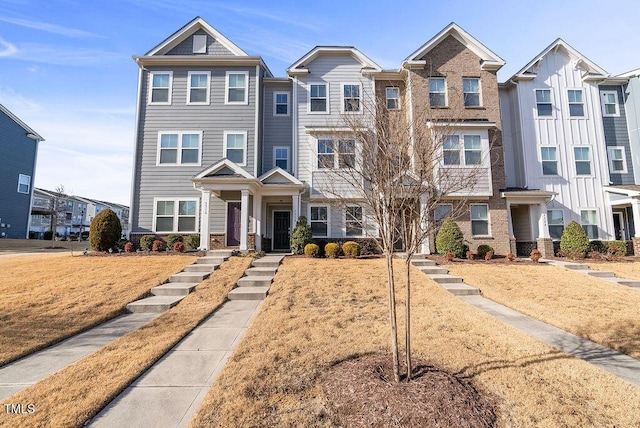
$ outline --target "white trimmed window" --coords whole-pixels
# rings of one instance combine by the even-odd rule
[[[209,104],[210,72],[188,72],[188,78],[189,86],[187,104]]]
[[[320,169],[345,168],[351,168],[355,166],[356,153],[355,140],[351,139],[341,139],[336,142],[330,139],[317,139],[317,168]]]
[[[443,144],[443,161],[444,165],[461,165],[460,150],[460,137],[457,135],[451,135],[446,138]]]
[[[182,165],[186,164],[193,165],[200,165],[201,161],[201,142],[202,132],[160,132],[158,140],[158,150],[157,165]]]
[[[309,84],[309,101],[308,99],[309,111],[311,113],[328,113],[329,109],[327,83],[321,83],[319,84]]]
[[[443,144],[443,164],[446,166],[460,166],[458,165],[473,166],[482,165],[483,161],[483,150],[482,135],[476,134],[459,134],[447,136]]]
[[[489,215],[488,204],[471,204],[470,206],[471,228],[473,236],[490,236],[489,227]]]
[[[445,78],[437,77],[429,77],[429,101],[431,107],[447,107],[446,87],[446,83]]]
[[[482,162],[482,154],[481,135],[464,135],[464,165],[480,165]]]
[[[274,147],[274,167],[279,167],[284,170],[288,170],[289,160],[289,151],[288,147]]]
[[[347,206],[345,210],[345,235],[348,237],[357,237],[362,236],[363,232],[363,211],[361,206]]]
[[[31,176],[22,174],[19,174],[19,176],[17,190],[18,193],[29,194],[30,192],[31,180]]]
[[[149,79],[150,85],[149,90],[150,94],[148,102],[150,104],[171,105],[172,71],[152,71],[149,75]]]
[[[452,216],[453,208],[453,204],[437,204],[434,209],[434,219],[436,223],[441,223],[443,220]]]
[[[398,87],[386,87],[385,91],[386,97],[386,103],[387,109],[392,110],[399,109],[400,107],[399,100],[400,96],[400,92]]]
[[[159,233],[166,232],[198,232],[197,220],[198,206],[198,199],[162,199],[156,198],[154,202],[154,231]]]
[[[624,147],[617,146],[615,147],[607,147],[609,162],[609,167],[610,173],[627,173],[627,168],[625,152]]]
[[[590,147],[574,147],[575,164],[576,170],[576,175],[591,175],[591,164]]]
[[[581,224],[587,235],[588,239],[598,239],[598,218],[596,210],[580,210],[581,220]]]
[[[249,73],[245,71],[243,72],[236,72],[226,71],[226,78],[225,104],[248,104],[248,93]]]
[[[327,237],[328,235],[329,214],[327,206],[310,206],[310,223],[313,237]]]
[[[545,175],[558,175],[558,168],[557,147],[540,147],[541,152],[542,174]]]
[[[463,91],[464,107],[477,107],[481,106],[480,87],[480,78],[462,78],[463,87]]]
[[[360,84],[342,84],[342,112],[346,113],[361,112],[361,89]]]
[[[552,239],[556,240],[560,240],[562,236],[564,229],[564,221],[563,210],[548,210],[547,212],[548,226],[549,234]]]
[[[274,108],[273,106],[274,111],[273,116],[290,116],[289,107],[289,99],[290,95],[289,92],[274,92]]]
[[[603,91],[601,94],[602,108],[602,112],[604,117],[610,117],[619,116],[618,95],[616,91]]]
[[[247,144],[247,131],[224,131],[224,150],[225,156],[228,160],[232,161],[240,166],[246,166],[246,158],[247,152],[246,148]]]
[[[355,165],[355,140],[351,139],[338,140],[338,168],[353,168]]]
[[[537,114],[538,117],[549,117],[553,116],[553,111],[551,89],[536,89],[535,91]]]
[[[206,34],[203,34],[199,35],[194,35],[193,38],[193,46],[192,52],[195,53],[206,53],[207,51],[207,36]]]
[[[320,169],[333,168],[335,163],[335,156],[333,146],[333,141],[329,139],[319,139],[317,142],[317,168]]]
[[[568,96],[569,110],[569,115],[572,117],[584,117],[584,97],[582,89],[569,89],[567,92]]]

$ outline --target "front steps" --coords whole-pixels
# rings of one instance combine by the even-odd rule
[[[245,271],[245,276],[238,280],[237,287],[229,292],[228,297],[229,300],[261,300],[265,299],[269,291],[270,286],[281,262],[284,257],[283,255],[268,255],[259,259],[255,259],[252,263],[252,267]]]
[[[603,279],[615,283],[633,288],[640,291],[640,281],[637,280],[615,277],[615,272],[609,271],[591,270],[587,264],[571,262],[560,260],[555,260],[544,259],[540,260],[552,265],[568,269],[590,276]]]
[[[437,265],[434,261],[426,259],[414,259],[411,263],[424,273],[431,279],[440,285],[444,289],[452,294],[457,296],[480,295],[481,291],[477,288],[469,286],[463,283],[463,278],[449,275],[447,269]]]
[[[183,271],[177,274],[171,275],[168,282],[155,287],[151,289],[151,296],[138,300],[127,305],[126,308],[129,312],[138,313],[161,313],[169,309],[177,304],[181,300],[195,289],[198,284],[208,278],[214,270],[231,256],[232,252],[228,250],[215,250],[208,251],[206,256],[198,258],[194,264],[185,267]]]

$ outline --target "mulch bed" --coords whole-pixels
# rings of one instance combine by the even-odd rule
[[[536,263],[527,258],[517,258],[513,261],[509,261],[506,257],[502,256],[494,256],[491,260],[487,261],[476,256],[476,258],[469,260],[467,259],[455,258],[450,262],[445,259],[444,256],[436,255],[428,255],[427,258],[434,261],[440,265],[444,265],[452,263],[471,264],[504,264],[508,265],[519,264],[531,264],[544,265],[544,263]]]
[[[402,381],[398,383],[393,382],[393,375],[391,355],[369,354],[338,363],[326,375],[323,384],[323,390],[327,400],[330,417],[336,425],[348,427],[426,427],[431,426],[444,427],[493,427],[496,423],[496,412],[493,400],[482,395],[469,384],[442,370],[419,361],[415,361],[413,378],[410,382]]]

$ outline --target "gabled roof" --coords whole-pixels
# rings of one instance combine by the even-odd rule
[[[575,63],[576,67],[582,68],[586,72],[583,76],[583,80],[604,79],[610,74],[600,67],[560,38],[558,38],[540,53],[536,56],[526,65],[512,76],[509,80],[528,79],[535,79],[536,73],[531,69],[536,65],[550,52],[555,52],[560,49],[564,50]]]
[[[292,184],[300,186],[304,186],[304,184],[298,179],[286,171],[279,167],[274,167],[259,177],[258,180],[265,184]]]
[[[201,18],[198,16],[170,36],[151,50],[145,54],[145,56],[160,55],[164,54],[196,32],[201,29],[205,31],[214,38],[222,45],[236,56],[248,56],[245,52]]]
[[[219,161],[213,164],[199,173],[192,178],[195,179],[201,179],[218,175],[233,175],[249,179],[254,179],[254,177],[247,172],[232,161],[224,158]],[[227,173],[230,172],[231,174]]]
[[[8,116],[12,120],[17,124],[24,129],[27,135],[26,136],[34,140],[39,142],[45,139],[27,125],[10,111],[0,103],[0,110]]]
[[[353,46],[316,46],[287,69],[287,75],[308,74],[309,72],[307,65],[321,55],[349,55],[358,61],[363,65],[363,70],[372,71],[382,71],[381,67]]]
[[[627,78],[631,78],[635,77],[640,76],[640,68],[638,68],[619,75],[617,77]]]
[[[496,71],[504,65],[505,61],[455,23],[452,22],[403,61],[403,65],[406,64],[410,67],[411,65],[424,66],[423,57],[448,37],[452,36],[471,51],[481,58],[481,68],[484,70]]]

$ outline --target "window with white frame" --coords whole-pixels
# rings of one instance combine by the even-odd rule
[[[399,98],[399,87],[386,87],[385,89],[386,99],[386,103],[387,109],[391,110],[400,109]]]
[[[469,134],[457,135],[447,136],[443,144],[443,165],[462,165],[473,166],[482,164],[482,136],[478,134]],[[461,137],[463,141],[461,145]]]
[[[473,236],[489,236],[489,215],[488,204],[471,204],[470,207],[471,227]]]
[[[333,146],[333,140],[327,139],[319,139],[317,142],[317,168],[322,169],[329,168],[333,168],[335,163],[335,156]]]
[[[189,72],[188,75],[189,86],[187,104],[209,104],[210,73],[211,72]]]
[[[317,169],[344,168],[351,168],[355,166],[356,150],[355,140],[351,139],[342,139],[335,141],[331,139],[317,139]]]
[[[574,147],[574,151],[576,172],[577,175],[591,175],[591,164],[590,147]]]
[[[342,104],[343,112],[361,112],[361,107],[360,103],[361,99],[361,89],[359,84],[342,84]]]
[[[461,165],[460,152],[460,137],[457,135],[446,136],[443,146],[443,165]]]
[[[249,72],[234,72],[226,71],[226,83],[225,104],[248,104],[248,92]]]
[[[351,139],[342,139],[338,141],[338,168],[353,168],[355,165],[355,140]]]
[[[463,91],[464,107],[477,107],[481,106],[480,91],[480,78],[463,78]]]
[[[564,221],[563,210],[548,210],[547,212],[548,228],[549,234],[552,239],[557,240],[561,239],[564,229]]]
[[[205,34],[202,34],[198,35],[194,35],[193,37],[193,41],[192,52],[195,53],[206,53],[207,49],[207,35]]]
[[[569,115],[572,117],[584,117],[584,108],[583,89],[569,89],[568,91]]]
[[[540,147],[541,152],[542,174],[545,175],[558,175],[558,168],[557,147]]]
[[[616,91],[603,91],[601,94],[603,116],[606,117],[619,116],[618,95]]]
[[[323,83],[321,84],[309,84],[309,112],[316,113],[328,113],[328,105],[327,84]]]
[[[274,147],[274,167],[279,167],[284,170],[288,170],[289,157],[288,153],[289,153],[288,147]]]
[[[157,165],[172,165],[191,164],[200,165],[201,132],[161,132],[159,135],[159,140]]]
[[[18,193],[28,194],[30,193],[31,177],[30,175],[20,174],[19,175],[17,190]]]
[[[552,98],[550,89],[535,89],[536,102],[537,114],[538,117],[553,116]]]
[[[429,101],[431,107],[446,107],[447,103],[446,94],[446,83],[445,78],[437,77],[429,77]]]
[[[443,221],[443,220],[452,216],[453,208],[452,204],[437,204],[434,209],[434,219],[436,223],[439,223]]]
[[[362,236],[363,232],[363,212],[362,207],[358,206],[347,206],[345,210],[345,232],[347,237],[353,237]]]
[[[480,165],[482,162],[482,152],[481,139],[480,135],[464,135],[464,161],[465,165]]]
[[[155,232],[197,232],[197,220],[198,203],[197,199],[157,199],[155,202],[155,214],[154,218],[155,224]]]
[[[224,152],[227,159],[241,166],[246,166],[246,159],[247,131],[224,131]]]
[[[328,213],[328,206],[310,206],[310,223],[312,231],[312,235],[315,237],[328,237],[328,224],[329,220]]]
[[[172,72],[168,71],[165,72],[155,71],[150,73],[150,91],[149,104],[171,104],[171,94],[172,76]]]
[[[289,116],[289,92],[274,92],[274,116]]]
[[[609,169],[611,173],[627,173],[627,168],[625,152],[624,147],[615,146],[617,147],[607,147],[608,152],[609,162]]]
[[[598,239],[598,225],[597,210],[580,210],[581,220],[581,224],[587,235],[588,239]]]

